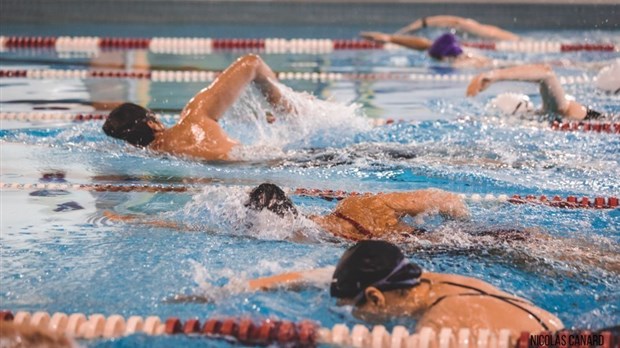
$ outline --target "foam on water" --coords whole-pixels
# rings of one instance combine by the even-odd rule
[[[282,157],[286,148],[324,146],[328,144],[340,144],[349,140],[358,133],[371,129],[370,123],[364,116],[360,106],[356,104],[347,105],[340,103],[321,100],[312,95],[305,92],[297,92],[286,86],[277,84],[283,95],[290,103],[293,111],[274,109],[266,105],[264,99],[255,88],[248,88],[241,98],[233,106],[223,119],[223,124],[232,137],[242,139],[246,146],[236,149],[232,156],[244,160],[261,160]],[[265,117],[266,113],[273,113],[276,119],[274,123],[268,124]]]
[[[314,223],[302,216],[295,217],[289,214],[281,217],[265,209],[259,212],[249,209],[244,206],[248,199],[249,192],[247,188],[237,187],[211,186],[206,188],[199,194],[194,195],[191,201],[185,205],[180,214],[182,221],[192,229],[215,231],[214,233],[229,233],[233,235],[262,239],[273,240],[318,241],[322,234]]]

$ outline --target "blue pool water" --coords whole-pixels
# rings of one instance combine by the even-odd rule
[[[202,180],[191,193],[122,193],[71,191],[51,196],[37,196],[28,191],[2,190],[0,306],[14,310],[192,317],[236,316],[269,317],[296,320],[308,318],[327,326],[358,323],[347,308],[338,308],[324,287],[312,288],[299,292],[246,293],[236,285],[243,279],[335,264],[348,243],[331,243],[321,231],[305,220],[284,223],[257,217],[261,223],[248,228],[249,215],[243,207],[247,190],[265,180],[289,187],[371,191],[412,190],[431,187],[462,193],[612,196],[620,196],[620,136],[605,134],[550,131],[546,123],[501,116],[485,106],[497,94],[508,90],[528,94],[536,105],[541,105],[536,87],[525,84],[499,84],[473,99],[464,98],[466,82],[382,81],[318,83],[306,81],[286,82],[293,90],[314,95],[318,101],[288,90],[300,107],[300,116],[269,126],[255,119],[266,111],[256,91],[249,90],[226,116],[225,129],[249,145],[238,164],[204,163],[157,156],[128,147],[103,135],[100,122],[69,123],[1,121],[2,182],[37,183],[43,173],[63,171],[69,183],[190,183]],[[471,202],[470,222],[453,222],[430,216],[418,222],[436,232],[438,243],[430,246],[414,240],[404,246],[411,259],[429,270],[474,276],[530,300],[560,317],[567,326],[597,328],[619,323],[620,210],[564,210],[542,206]],[[204,83],[156,83],[115,79],[95,80],[35,80],[2,78],[0,104],[2,112],[58,109],[77,112],[93,112],[102,104],[129,100],[166,113],[177,113]],[[238,52],[193,56],[160,55],[142,52],[107,52],[96,57],[63,56],[43,51],[0,52],[2,68],[150,67],[154,69],[222,69],[242,53]],[[400,51],[387,52],[349,51],[321,55],[265,54],[262,58],[277,71],[398,71],[453,74],[477,72],[452,70],[416,52]],[[498,59],[527,61],[567,59],[580,64],[555,69],[560,76],[597,75],[592,62],[620,58],[618,52],[541,55],[487,53]],[[468,235],[464,230],[496,226],[539,229],[553,237],[552,241],[490,246]],[[567,92],[604,113],[620,114],[619,98],[601,93],[589,84],[565,85]],[[185,338],[155,338],[138,335],[110,341],[89,342],[94,347],[172,346],[202,344]],[[114,223],[103,216],[104,210],[162,218],[185,225],[181,230]],[[525,32],[521,34],[542,39],[620,41],[618,32]],[[304,214],[325,213],[336,204],[318,199],[292,196]],[[44,34],[102,35],[105,28],[50,27]],[[177,294],[202,294],[215,299],[213,303],[176,303],[166,300]],[[318,36],[308,28],[283,35],[269,27],[253,36]],[[381,127],[370,127],[367,118],[401,118],[411,122]],[[161,36],[165,28],[138,27],[136,36]],[[39,35],[32,29],[8,26],[3,34]],[[566,256],[585,253],[602,262],[595,266]],[[196,35],[192,28],[170,29],[168,35]],[[84,209],[55,211],[66,202],[75,202]],[[218,32],[200,32],[205,36],[241,36],[222,29]],[[309,237],[303,244],[290,240],[299,229]],[[133,28],[123,28],[104,32],[109,35],[122,35]],[[395,319],[394,323],[415,324],[405,319]]]

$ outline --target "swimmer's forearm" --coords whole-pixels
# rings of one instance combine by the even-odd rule
[[[285,285],[289,285],[300,282],[303,278],[301,272],[291,272],[267,277],[259,278],[248,281],[248,285],[249,289],[253,291],[266,290],[272,289],[281,286]]]
[[[326,267],[311,270],[285,273],[267,277],[259,278],[248,281],[248,285],[249,289],[254,291],[269,290],[280,287],[293,287],[307,284],[328,282],[334,269],[333,267]]]
[[[411,32],[417,31],[423,28],[428,27],[457,27],[459,22],[464,19],[460,17],[444,15],[439,16],[431,16],[418,19],[410,24],[398,30],[395,34],[405,34]]]
[[[486,78],[493,82],[502,81],[518,81],[537,82],[541,83],[546,80],[555,77],[555,75],[550,67],[546,65],[523,65],[519,66],[506,68],[493,70],[484,74]]]
[[[417,20],[405,27],[397,31],[395,34],[403,34],[421,29],[425,27],[454,28],[482,37],[501,40],[518,40],[519,36],[495,26],[482,24],[472,19],[455,16],[443,15],[438,16],[432,16]]]
[[[270,103],[287,106],[277,86],[274,84],[277,80],[276,76],[260,57],[256,55],[249,54],[238,59],[227,68],[209,87],[202,90],[191,99],[186,106],[182,114],[195,118],[209,117],[217,122],[229,108],[239,97],[245,89],[251,82],[255,82],[260,91]]]
[[[420,51],[424,51],[431,47],[432,43],[431,41],[425,38],[413,36],[395,35],[389,35],[389,42],[405,47],[416,50]]]
[[[519,36],[495,26],[482,24],[472,19],[448,16],[444,16],[445,18],[440,18],[435,21],[438,25],[429,24],[429,26],[446,27],[453,27],[462,31],[484,38],[512,41],[519,40]]]
[[[495,70],[484,74],[484,75],[490,82],[505,81],[521,81],[539,83],[544,107],[546,111],[553,112],[565,110],[567,106],[567,102],[564,91],[557,77],[550,66],[545,64],[531,64]]]

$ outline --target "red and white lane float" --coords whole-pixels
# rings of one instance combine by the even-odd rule
[[[566,197],[554,196],[553,197],[528,195],[524,196],[516,195],[511,196],[504,194],[497,195],[489,194],[484,195],[478,194],[460,194],[461,198],[470,202],[481,203],[485,202],[490,203],[537,204],[560,208],[603,209],[615,209],[619,207],[618,197],[604,197],[600,196],[593,198],[583,196],[579,197],[571,195]],[[200,191],[201,187],[192,185],[148,184],[84,184],[50,183],[23,184],[17,183],[6,183],[0,182],[0,190],[78,190],[96,192],[145,192],[172,193],[195,192]],[[349,196],[362,195],[370,193],[350,192],[339,190],[325,190],[301,188],[287,188],[288,194],[325,199],[329,201],[336,200],[341,200]]]
[[[538,204],[561,208],[576,208],[599,209],[616,209],[619,205],[618,197],[597,197],[593,199],[588,197],[579,197],[571,195],[564,198],[557,195],[549,198],[543,195],[539,196],[531,195],[522,196],[516,195],[509,196],[504,194],[497,195],[489,194],[484,195],[476,194],[460,194],[461,198],[467,201],[474,202],[506,202],[514,204]],[[341,200],[349,196],[362,195],[368,193],[348,192],[337,190],[322,190],[314,189],[298,188],[293,191],[293,194],[303,196],[320,198],[328,200]]]
[[[98,121],[106,119],[109,115],[106,113],[84,113],[42,112],[0,112],[0,120],[5,121],[32,122],[40,122],[51,121],[56,122],[60,121],[71,122],[77,122]],[[556,121],[551,124],[551,130],[567,132],[588,132],[597,133],[620,134],[620,122],[574,121],[566,121],[562,122]],[[402,123],[407,123],[403,120],[396,120],[390,118],[386,119],[372,119],[373,126],[381,126]],[[165,121],[176,121],[180,119],[180,115],[176,114],[156,114],[158,118]]]
[[[79,79],[134,79],[149,80],[155,82],[172,82],[176,83],[193,82],[211,82],[223,71],[189,70],[122,70],[107,69],[103,70],[69,69],[24,69],[16,70],[2,69],[0,73],[0,78],[18,78],[54,80]],[[370,72],[350,73],[328,72],[275,72],[279,80],[302,80],[318,82],[347,81],[379,81],[383,80],[398,81],[412,81],[445,83],[449,82],[458,83],[467,83],[473,78],[473,74],[432,74],[385,72]],[[597,78],[583,74],[574,76],[561,76],[559,81],[563,84],[589,84],[597,81]]]
[[[155,53],[188,54],[208,54],[214,51],[237,50],[272,53],[328,53],[341,50],[358,50],[403,49],[399,46],[355,39],[301,39],[266,38],[256,39],[232,38],[160,37],[144,38],[60,36],[56,37],[0,36],[0,50],[19,49],[50,49],[60,52],[92,52],[104,49],[145,49]],[[541,40],[524,40],[520,41],[496,42],[464,42],[464,46],[477,49],[511,52],[544,53],[557,53],[581,51],[600,51],[611,52],[620,50],[618,45],[613,43],[603,43],[577,42],[571,43]]]
[[[481,348],[522,348],[531,347],[531,341],[538,339],[542,342],[562,342],[561,337],[565,338],[566,345],[543,345],[558,347],[587,347],[610,348],[617,347],[620,337],[614,335],[611,331],[594,332],[587,330],[579,330],[552,332],[522,332],[519,337],[513,337],[510,331],[506,329],[493,331],[483,328],[473,329],[463,328],[455,331],[448,328],[443,328],[437,331],[427,327],[413,333],[403,326],[395,326],[390,333],[382,324],[369,328],[363,325],[355,325],[351,330],[346,324],[336,324],[331,329],[322,327],[311,321],[294,322],[283,320],[268,319],[257,321],[247,318],[200,319],[194,318],[183,321],[177,317],[170,317],[164,320],[156,316],[143,317],[133,316],[126,318],[120,315],[105,316],[100,314],[87,315],[82,313],[67,314],[59,312],[52,314],[40,311],[34,313],[19,311],[14,314],[10,311],[0,311],[0,322],[12,322],[17,325],[27,325],[79,339],[111,339],[139,333],[155,336],[168,335],[185,335],[198,338],[231,340],[244,345],[258,345],[311,347],[321,344],[369,348],[453,348],[458,347]],[[570,344],[569,336],[578,337],[580,342],[596,342],[595,344],[577,345]]]

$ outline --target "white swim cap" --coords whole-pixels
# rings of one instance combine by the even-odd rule
[[[597,76],[596,85],[597,88],[613,94],[620,94],[620,59],[617,59],[613,64],[602,69]]]
[[[502,93],[493,99],[490,104],[494,108],[499,109],[503,113],[513,115],[519,115],[531,112],[534,110],[534,106],[527,95],[520,94],[514,93]]]

